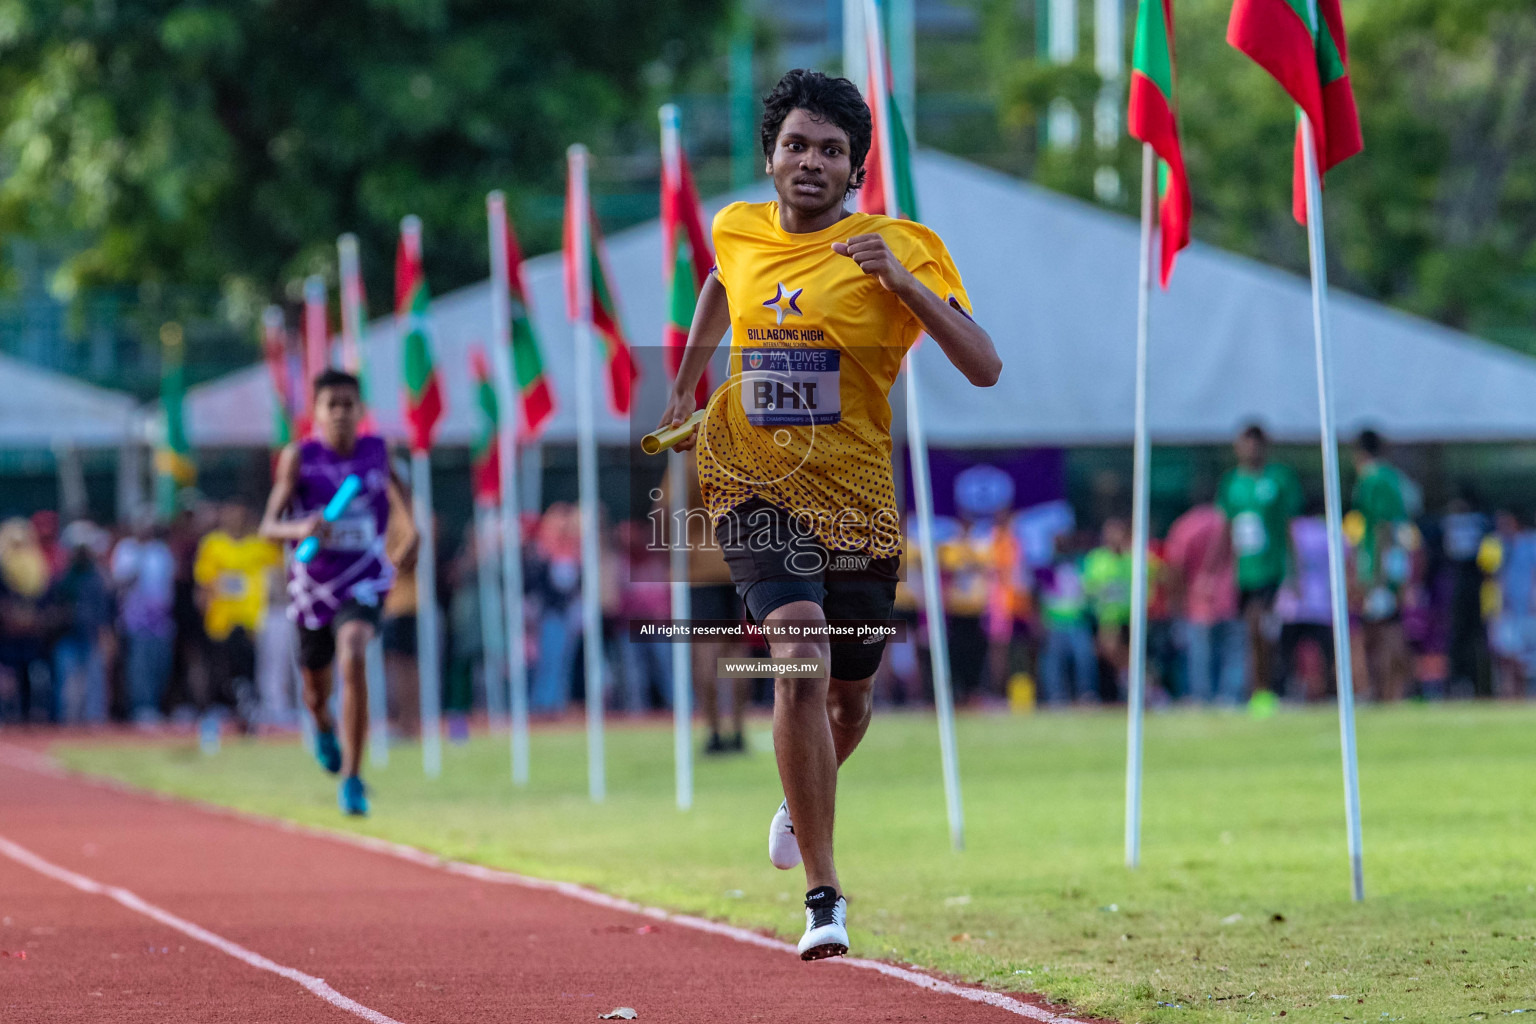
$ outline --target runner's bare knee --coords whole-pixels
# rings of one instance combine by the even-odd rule
[[[764,617],[763,623],[768,635],[768,646],[773,657],[798,659],[819,657],[825,659],[830,657],[830,647],[825,637],[797,639],[791,636],[777,636],[787,628],[814,629],[825,626],[826,620],[821,606],[812,601],[796,600],[774,609]]]
[[[302,673],[303,683],[303,696],[306,707],[312,712],[318,713],[326,707],[331,693],[331,683],[330,666],[322,670],[305,669]]]
[[[372,628],[367,623],[354,621],[345,623],[337,630],[337,649],[339,658],[344,663],[360,664],[366,660],[367,647],[372,637]]]
[[[775,679],[775,705],[806,706],[824,709],[826,700],[828,679],[825,675],[815,677],[779,677]]]
[[[862,680],[851,681],[834,679],[830,681],[827,699],[828,713],[834,727],[853,729],[865,723],[872,715],[873,676]]]

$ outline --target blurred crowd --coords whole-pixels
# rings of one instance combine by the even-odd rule
[[[285,557],[281,547],[256,536],[257,511],[240,503],[196,501],[167,523],[148,518],[127,527],[107,528],[81,519],[60,529],[58,516],[49,510],[0,522],[0,723],[101,724],[119,720],[154,726],[168,719],[189,723],[211,712],[232,717],[245,729],[294,726],[299,706],[295,631],[287,613]],[[579,514],[573,505],[557,502],[540,515],[525,517],[523,557],[531,711],[556,716],[582,697]],[[437,577],[444,708],[451,716],[506,708],[500,609],[480,584],[481,560],[472,524],[454,545],[439,537]],[[627,522],[608,532],[603,550],[604,687],[612,709],[638,712],[671,706],[670,648],[622,643],[622,623],[634,617],[666,618],[670,594],[665,582],[630,582],[629,563],[647,557],[641,532]],[[400,573],[385,602],[379,634],[391,727],[404,736],[418,729],[420,706],[417,654],[417,582],[413,572]],[[495,572],[500,554],[488,550],[486,564]]]
[[[283,551],[255,535],[256,511],[237,503],[196,502],[165,524],[151,519],[114,529],[79,520],[63,526],[50,511],[0,522],[0,723],[157,723],[220,713],[248,729],[296,723],[295,636],[286,614]],[[1327,533],[1320,506],[1308,504],[1292,471],[1270,460],[1264,432],[1252,427],[1237,440],[1238,465],[1149,543],[1148,699],[1238,706],[1260,690],[1294,700],[1324,699],[1334,691],[1334,658]],[[1367,433],[1358,445],[1345,525],[1350,631],[1357,693],[1368,700],[1536,694],[1536,523],[1512,510],[1485,509],[1466,492],[1435,513],[1424,510],[1415,484],[1386,458],[1380,439]],[[1111,517],[1089,530],[1065,507],[1026,530],[1013,509],[966,512],[937,546],[954,688],[961,703],[1023,706],[1124,700],[1130,659],[1132,540],[1128,518]],[[531,712],[554,717],[584,698],[578,508],[559,502],[525,519],[522,558]],[[631,642],[627,623],[672,615],[667,552],[654,549],[647,521],[604,527],[602,588],[604,693],[610,710],[641,713],[669,708],[673,694],[671,644]],[[437,537],[444,709],[454,725],[476,709],[505,714],[504,647],[496,586],[481,586],[482,565],[494,573],[500,553],[479,550],[473,523],[458,538]],[[409,736],[419,723],[416,579],[404,573],[384,606],[380,642],[392,729]],[[886,704],[923,703],[933,694],[920,560],[910,543],[896,609],[910,626],[907,640],[889,645],[875,691]],[[740,749],[742,706],[772,701],[768,680],[736,682],[722,695],[712,679],[717,655],[757,653],[742,645],[697,644],[691,660],[713,750]],[[694,618],[740,618],[721,562],[698,551],[690,555]],[[731,728],[721,723],[721,703],[732,713]]]
[[[1263,429],[1250,426],[1236,442],[1237,467],[1193,496],[1194,503],[1148,544],[1147,675],[1150,701],[1240,705],[1260,691],[1297,701],[1323,699],[1335,693],[1335,654],[1327,530],[1321,501],[1308,503],[1292,470],[1271,460]],[[1382,438],[1367,430],[1353,447],[1354,487],[1344,495],[1345,584],[1355,692],[1364,699],[1536,696],[1536,522],[1509,509],[1486,509],[1465,489],[1437,513],[1425,509],[1417,485],[1387,459]],[[1078,529],[1069,509],[1043,537],[1019,530],[1013,513],[969,517],[938,547],[956,692],[960,700],[1062,703],[1124,700],[1128,681],[1133,561],[1130,518],[1110,517],[1095,530]]]
[[[62,528],[50,510],[0,523],[0,723],[191,723],[209,713],[231,717],[245,730],[296,725],[299,700],[295,630],[287,615],[285,556],[281,547],[256,536],[257,510],[235,502],[195,501],[168,523],[148,518],[130,526],[106,528],[81,519]],[[584,665],[580,606],[580,516],[575,505],[558,501],[539,515],[524,517],[522,557],[531,712],[555,717],[583,698]],[[477,710],[506,712],[505,651],[499,593],[499,550],[480,550],[473,522],[456,538],[438,537],[437,580],[443,703],[452,727]],[[638,523],[622,523],[604,531],[602,580],[604,689],[609,709],[639,713],[671,707],[672,657],[669,644],[627,644],[625,624],[635,618],[665,618],[671,613],[666,554],[647,549],[647,535]],[[379,642],[391,731],[407,736],[419,729],[418,590],[414,572],[399,573],[382,609]],[[498,577],[481,586],[482,567]]]

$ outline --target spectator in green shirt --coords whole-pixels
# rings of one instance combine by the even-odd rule
[[[1097,624],[1097,644],[1099,655],[1115,671],[1117,688],[1123,694],[1129,663],[1129,624],[1131,615],[1132,563],[1130,527],[1125,519],[1116,517],[1106,520],[1101,531],[1101,546],[1089,552],[1084,562],[1082,586]]]
[[[1274,617],[1275,599],[1294,562],[1290,554],[1290,523],[1302,510],[1302,491],[1297,477],[1289,468],[1268,461],[1268,438],[1262,427],[1252,423],[1241,432],[1234,444],[1238,465],[1224,476],[1218,488],[1217,504],[1227,521],[1227,539],[1235,558],[1240,611],[1248,637],[1250,681],[1254,689],[1273,690],[1278,630]]]
[[[1070,703],[1075,693],[1078,702],[1095,703],[1099,700],[1098,666],[1080,562],[1081,550],[1076,533],[1069,531],[1057,536],[1053,563],[1035,570],[1044,636],[1039,662],[1043,695],[1047,704]]]
[[[1378,700],[1396,700],[1404,696],[1412,679],[1412,666],[1401,616],[1400,589],[1407,578],[1408,555],[1398,542],[1398,531],[1410,522],[1406,481],[1399,471],[1383,459],[1384,441],[1375,430],[1362,430],[1355,448],[1357,474],[1351,505],[1363,520],[1363,531],[1354,558],[1355,580],[1361,603],[1362,637],[1369,692]]]

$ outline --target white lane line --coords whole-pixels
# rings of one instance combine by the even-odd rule
[[[337,992],[322,979],[282,965],[150,903],[128,890],[104,884],[51,863],[10,840],[0,836],[0,853],[26,867],[89,894],[105,896],[130,909],[212,947],[252,967],[272,973],[296,983],[326,1002],[374,1024],[401,1024],[394,1019],[359,1003]]]
[[[30,771],[145,797],[164,803],[196,808],[207,813],[304,836],[329,840],[477,881],[551,892],[607,909],[639,915],[781,953],[797,955],[797,946],[747,929],[644,905],[569,882],[555,881],[445,858],[414,847],[366,835],[306,825],[200,801],[176,797],[105,778],[76,774],[61,767],[52,757],[0,743],[0,762]],[[875,972],[930,991],[987,1005],[1044,1024],[1090,1024],[1083,1018],[1061,1014],[999,992],[959,985],[916,970],[875,960],[841,957],[819,962]]]
[[[742,928],[640,904],[571,883],[552,881],[473,864],[444,859],[412,847],[379,839],[256,817],[257,822],[306,835],[327,838],[475,880],[552,892],[608,909],[637,914],[785,954],[798,955],[796,945]],[[1086,1024],[1081,1018],[1060,1014],[1004,994],[955,984],[912,969],[869,959],[845,957],[823,961],[828,965],[836,964],[871,971],[927,990],[984,1004],[1045,1024]]]

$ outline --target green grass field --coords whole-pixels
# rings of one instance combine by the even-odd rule
[[[1164,713],[1148,719],[1142,867],[1131,873],[1122,864],[1124,717],[1115,712],[961,717],[959,735],[967,827],[967,851],[949,850],[933,720],[925,715],[878,715],[865,744],[844,769],[839,795],[838,847],[856,954],[909,962],[992,987],[1033,991],[1119,1021],[1462,1021],[1536,1010],[1536,707],[1444,705],[1363,708],[1359,718],[1367,898],[1362,906],[1350,901],[1336,720],[1329,709],[1287,711],[1264,721],[1228,714]],[[375,816],[347,822],[335,811],[333,786],[294,744],[229,742],[211,759],[193,745],[76,745],[59,751],[70,766],[161,790],[309,823],[366,832],[475,862],[586,884],[641,901],[799,937],[803,878],[766,863],[766,825],[780,797],[766,722],[759,722],[750,756],[699,762],[695,807],[684,815],[673,804],[670,728],[660,724],[609,729],[609,801],[598,807],[586,800],[584,734],[575,728],[538,732],[532,745],[533,784],[523,792],[510,786],[505,740],[486,738],[446,750],[442,779],[427,782],[415,747],[396,746],[388,769],[372,773]]]

